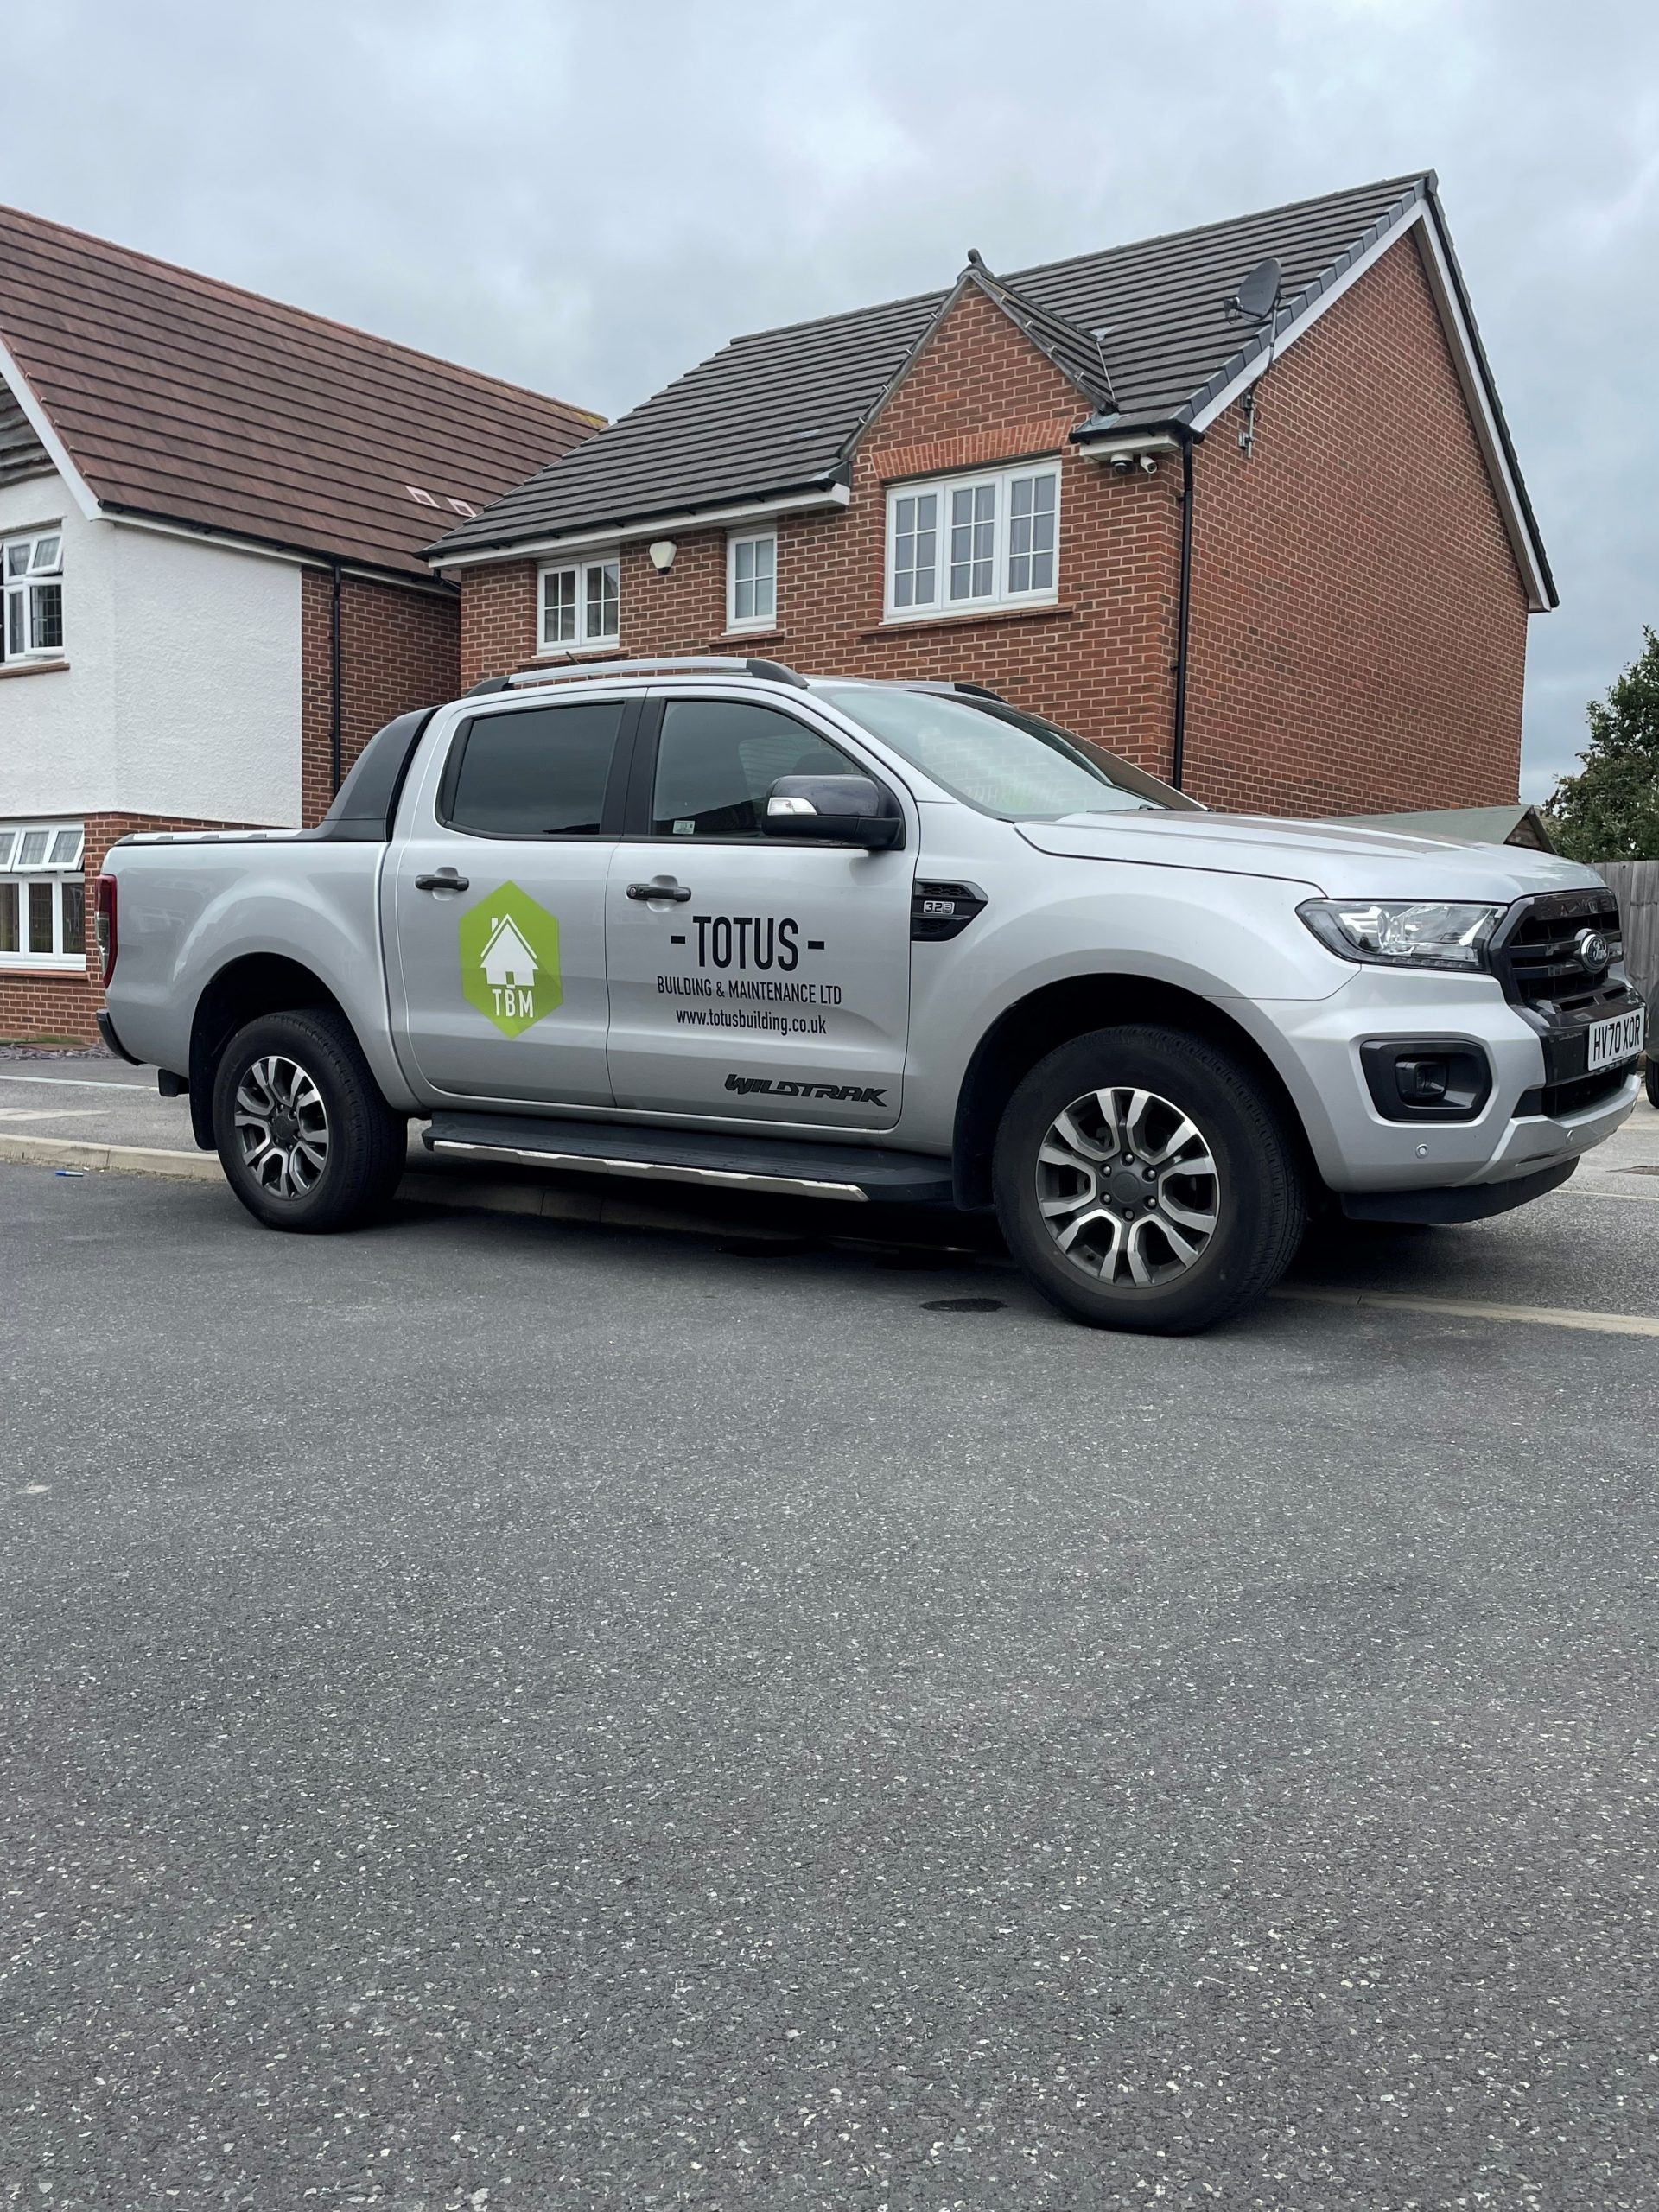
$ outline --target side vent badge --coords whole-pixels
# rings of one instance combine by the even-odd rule
[[[912,888],[911,935],[912,942],[939,942],[958,937],[986,906],[985,895],[976,886],[958,882],[917,881]]]

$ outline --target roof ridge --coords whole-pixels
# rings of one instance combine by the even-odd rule
[[[404,355],[479,384],[547,404],[577,420],[603,427],[607,418],[571,402],[452,360],[248,287],[206,273],[6,203],[0,203],[0,226],[10,217],[29,229],[43,231],[97,250],[101,257],[118,263],[138,263],[210,294],[229,295],[303,322],[362,341],[370,347]]]
[[[1430,166],[1394,176],[1342,188],[1238,215],[1150,234],[1048,262],[1030,264],[998,281],[1014,285],[1021,279],[1186,238],[1192,238],[1319,205],[1424,181],[1436,174]],[[759,339],[770,338],[945,299],[954,287],[945,286],[899,296],[859,308],[734,334],[716,353]]]
[[[1424,184],[1436,175],[1431,166],[1390,177],[1344,188],[1230,217],[1153,234],[1018,270],[1007,282],[1016,282],[1147,248],[1192,238],[1377,192]]]

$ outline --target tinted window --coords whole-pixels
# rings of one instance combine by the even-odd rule
[[[652,835],[729,838],[760,836],[766,798],[779,777],[798,773],[837,774],[865,772],[849,757],[787,715],[766,706],[727,701],[678,700],[667,702],[663,718],[652,805]]]
[[[467,730],[444,817],[457,829],[516,836],[598,835],[601,829],[606,791],[621,725],[622,701],[545,706],[478,717]]]

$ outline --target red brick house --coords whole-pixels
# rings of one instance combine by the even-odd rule
[[[598,416],[26,214],[0,209],[0,1036],[92,1037],[98,996],[85,968],[87,887],[111,842],[130,829],[202,823],[297,824],[316,820],[365,738],[397,711],[453,695],[460,684],[458,594],[419,557],[442,518],[461,521],[540,465],[594,434]]]
[[[1226,808],[1319,815],[1512,802],[1517,795],[1526,621],[1556,595],[1430,173],[999,277],[975,255],[950,290],[741,339],[436,543],[429,557],[460,585],[464,681],[571,655],[753,652],[814,671],[966,678],[985,683]],[[1265,260],[1277,264],[1277,308],[1241,314],[1237,288]]]

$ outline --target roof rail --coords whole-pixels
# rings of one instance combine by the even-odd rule
[[[728,677],[737,675],[808,689],[807,679],[781,663],[762,658],[739,658],[729,656],[686,656],[664,655],[634,658],[573,662],[516,671],[509,675],[486,678],[470,689],[465,696],[474,696],[563,681],[606,679],[613,676],[637,676],[646,673],[712,673]]]

